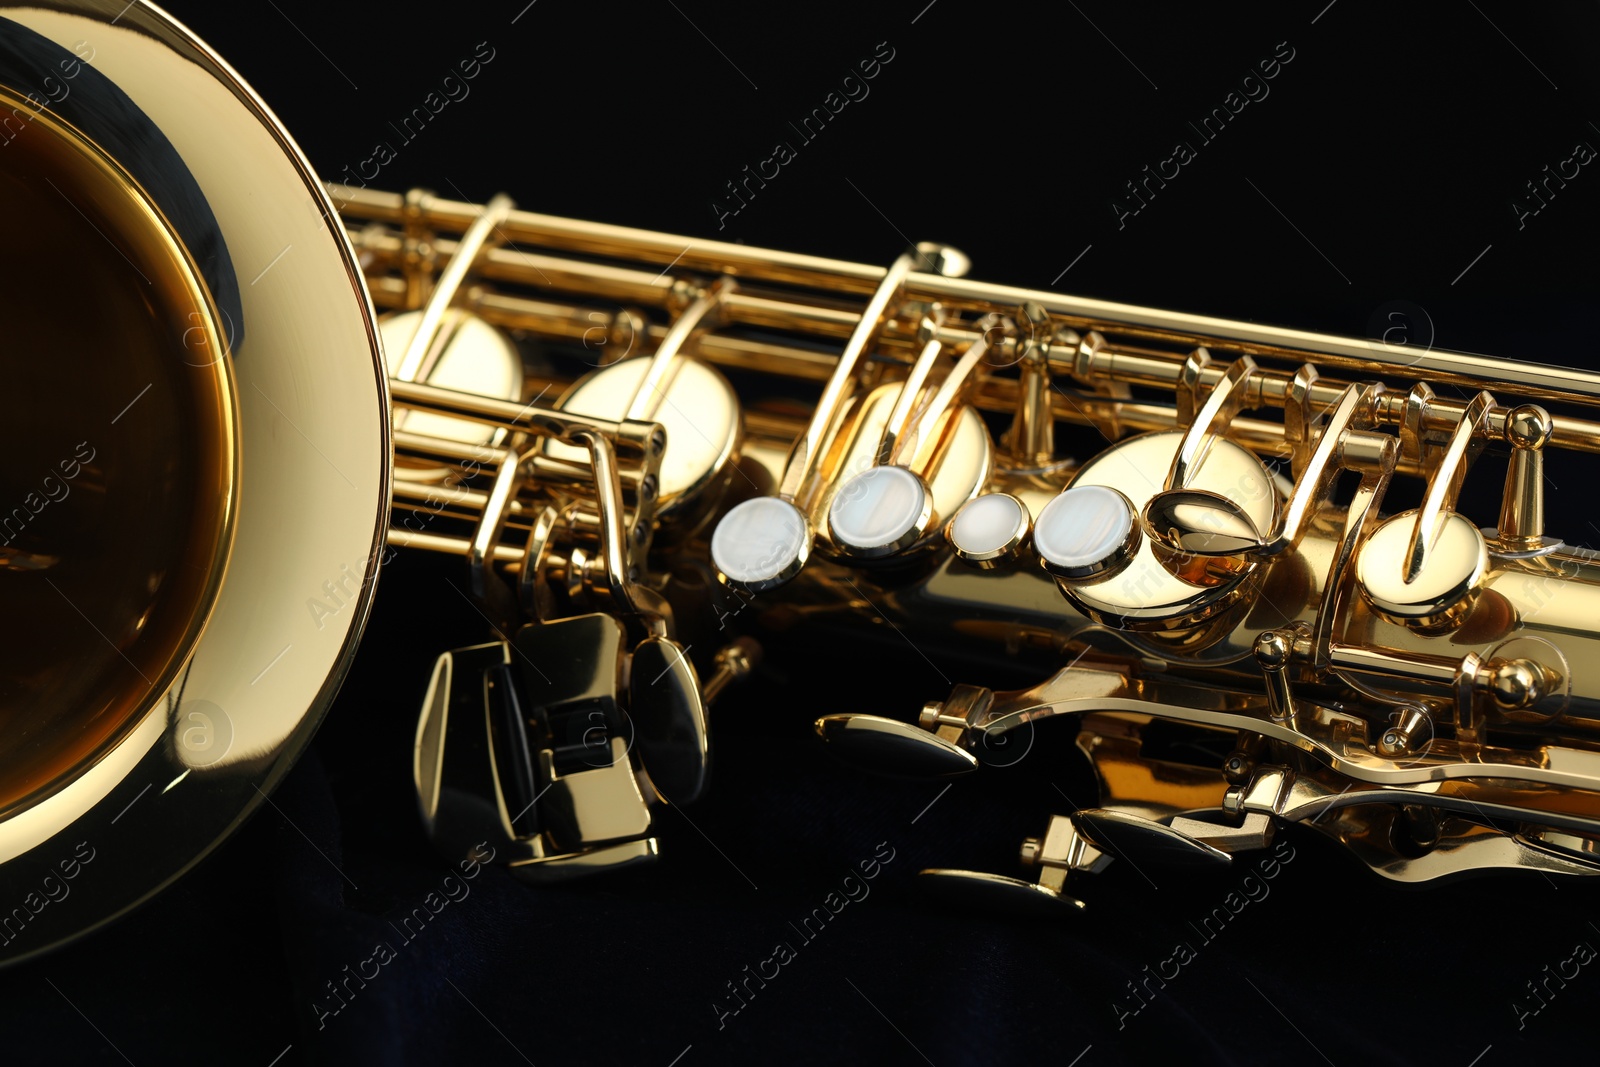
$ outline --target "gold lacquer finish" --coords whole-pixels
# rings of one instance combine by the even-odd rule
[[[1600,454],[1600,374],[1294,331],[975,281],[956,249],[923,243],[877,266],[546,216],[496,197],[486,205],[318,183],[285,131],[219,59],[151,6],[0,2],[0,103],[27,112],[0,152],[0,184],[19,221],[0,292],[12,344],[0,580],[8,617],[39,620],[8,643],[0,677],[0,887],[20,899],[74,841],[138,857],[0,943],[0,962],[33,954],[118,915],[183,873],[258,804],[308,741],[350,662],[386,552],[429,548],[462,560],[462,588],[498,638],[440,656],[417,718],[412,771],[422,826],[440,853],[461,860],[489,841],[517,877],[539,884],[648,863],[670,845],[655,816],[708,788],[719,693],[757,667],[763,636],[821,634],[863,657],[887,634],[934,654],[1034,673],[1021,689],[959,684],[943,699],[826,715],[816,733],[852,764],[925,778],[980,773],[1031,748],[1004,741],[1069,715],[1101,788],[1096,807],[1049,817],[1019,851],[1021,874],[929,870],[928,888],[1056,916],[1082,910],[1071,883],[1135,855],[1154,864],[1215,868],[1286,833],[1317,832],[1391,879],[1417,882],[1489,870],[1600,874],[1600,561],[1545,527],[1543,463],[1555,451]],[[1486,451],[1508,455],[1497,514],[1467,515],[1462,490]],[[81,68],[71,96],[48,106],[34,92],[41,70]],[[796,678],[832,706],[849,700],[832,678]],[[1092,447],[1070,451],[1065,425],[1093,428]],[[1390,489],[1406,479],[1419,506],[1393,505]]]
[[[1121,569],[1084,581],[1062,581],[1063,592],[1096,620],[1135,629],[1183,630],[1240,600],[1250,569],[1218,566],[1214,558],[1189,552],[1163,551],[1157,539],[1148,537]],[[1185,441],[1177,433],[1154,433],[1120,441],[1083,465],[1072,480],[1071,486],[1100,485],[1119,490],[1127,497],[1138,515],[1163,491],[1160,472],[1181,457]],[[1230,441],[1220,439],[1202,456],[1187,461],[1187,487],[1213,492],[1232,502],[1256,529],[1270,528],[1276,515],[1278,491],[1257,457]]]
[[[647,384],[649,400],[640,407],[639,417],[662,424],[674,446],[662,467],[658,505],[664,518],[690,503],[703,502],[708,493],[726,483],[737,460],[743,429],[736,394],[715,368],[694,360],[673,360],[663,374],[664,381],[648,382],[649,360],[627,359],[578,379],[556,402],[560,409],[577,413],[614,418],[630,411],[630,403]],[[546,455],[573,461],[579,452],[552,441],[545,446]]]
[[[1480,588],[1489,557],[1483,537],[1478,528],[1458,514],[1447,515],[1433,535],[1433,544],[1425,566],[1409,577],[1393,561],[1403,557],[1409,546],[1417,512],[1408,510],[1382,523],[1365,541],[1357,558],[1357,582],[1374,611],[1387,618],[1431,628],[1463,617]]]
[[[99,926],[169,884],[240,824],[302,752],[349,664],[372,597],[388,510],[390,451],[386,387],[375,322],[350,245],[323,190],[283,129],[219,59],[154,8],[68,1],[0,5],[0,88],[7,101],[0,171],[11,213],[3,283],[8,350],[6,516],[25,510],[27,525],[9,532],[0,585],[8,626],[0,706],[6,728],[0,751],[0,891],[20,901],[84,841],[116,876],[76,881],[70,900],[11,923],[0,940],[0,961],[21,959]]]

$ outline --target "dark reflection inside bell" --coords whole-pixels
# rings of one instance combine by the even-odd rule
[[[0,646],[0,813],[36,798],[113,745],[165,691],[204,616],[223,556],[233,464],[227,384],[209,325],[204,299],[158,217],[70,134],[38,118],[0,149],[0,202],[5,203],[5,255],[0,258],[0,330],[5,404],[0,440],[0,604],[7,622]]]

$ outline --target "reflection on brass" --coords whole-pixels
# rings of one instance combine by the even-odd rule
[[[0,426],[6,463],[0,473],[0,541],[4,541],[7,632],[0,655],[0,816],[22,809],[66,783],[128,732],[174,680],[214,603],[234,522],[235,413],[226,334],[194,264],[160,211],[116,161],[80,132],[46,112],[0,154],[0,198],[7,204],[7,245],[0,263],[0,318],[6,333],[5,417]],[[0,86],[0,114],[27,106],[20,96]],[[85,405],[77,386],[93,380],[96,400]]]
[[[1357,560],[1358,585],[1375,612],[1391,620],[1433,628],[1462,618],[1481,587],[1488,560],[1484,537],[1478,528],[1458,513],[1446,513],[1431,534],[1432,544],[1423,569],[1408,575],[1401,568],[1416,528],[1416,512],[1409,511],[1393,517],[1378,526],[1362,545]]]
[[[1069,884],[1126,858],[1214,866],[1306,826],[1393,880],[1424,881],[1494,868],[1600,874],[1600,559],[1545,529],[1543,462],[1554,450],[1600,453],[1600,374],[1406,347],[984,283],[952,247],[923,243],[880,266],[553,217],[513,206],[319,184],[287,134],[217,57],[148,5],[0,0],[11,59],[0,62],[0,109],[21,109],[0,156],[0,181],[13,221],[0,300],[12,349],[0,505],[0,585],[13,626],[0,668],[0,890],[20,900],[64,845],[116,833],[142,860],[79,890],[0,948],[0,963],[40,951],[124,912],[182,873],[256,807],[306,744],[351,663],[386,556],[424,548],[463,558],[462,592],[488,620],[483,643],[441,655],[418,716],[412,773],[426,836],[453,861],[495,854],[523,879],[546,882],[648,863],[671,844],[657,814],[711,789],[717,695],[790,636],[823,635],[876,667],[882,640],[941,664],[991,663],[996,674],[887,708],[852,708],[847,672],[789,671],[789,692],[827,707],[816,734],[851,763],[915,777],[1000,773],[1069,715],[1100,794],[1086,812],[1046,814],[1019,854],[1026,875],[934,869],[922,881],[961,900],[1068,915],[1082,909]],[[1457,505],[1484,449],[1511,453],[1497,515],[1466,515]],[[56,104],[30,103],[31,73],[70,60],[95,68]],[[1106,442],[1070,454],[1062,424],[1094,427]],[[1422,491],[1410,511],[1385,499],[1404,478]],[[1034,684],[996,691],[1000,664]]]
[[[5,471],[0,477],[0,589],[7,624],[0,676],[0,895],[21,902],[77,848],[118,854],[99,875],[75,881],[71,900],[12,920],[0,940],[0,963],[26,958],[86,932],[131,909],[191,867],[260,805],[308,742],[352,660],[375,590],[391,483],[390,427],[378,327],[352,250],[324,193],[276,120],[216,56],[148,4],[0,2],[1,183],[9,216],[0,294],[7,340]]]

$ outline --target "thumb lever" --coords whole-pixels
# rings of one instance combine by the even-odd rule
[[[710,769],[710,750],[707,711],[709,704],[729,683],[748,674],[760,660],[761,648],[752,638],[742,637],[717,652],[715,673],[702,685],[685,649],[669,637],[649,637],[634,650],[630,671],[630,713],[636,725],[642,763],[657,791],[671,804],[688,804],[699,798],[705,787]]]

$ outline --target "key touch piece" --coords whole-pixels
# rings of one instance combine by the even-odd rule
[[[726,582],[757,592],[773,588],[789,580],[803,567],[811,548],[811,533],[805,517],[792,502],[778,497],[758,497],[743,502],[729,511],[717,526],[711,541],[711,555],[720,577]]]
[[[919,476],[906,468],[892,465],[872,467],[851,477],[834,497],[829,510],[829,528],[834,541],[850,554],[868,558],[888,556],[920,540],[926,531],[931,513],[931,495]]]
[[[1061,577],[1074,578],[1089,577],[1109,570],[1126,560],[1138,543],[1140,535],[1133,506],[1123,494],[1109,487],[1089,485],[1069,488],[1055,497],[1042,509],[1034,526],[1033,544],[1045,569]]]
[[[1032,522],[1026,505],[1016,497],[1005,493],[991,493],[978,496],[962,507],[946,527],[946,537],[957,557],[974,565],[992,564],[1015,556],[1030,533]]]

